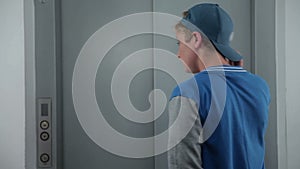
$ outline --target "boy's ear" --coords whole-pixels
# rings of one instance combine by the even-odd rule
[[[198,32],[193,32],[192,35],[193,33],[194,42],[194,46],[196,49],[200,48],[200,47],[202,43],[202,38],[200,33]]]

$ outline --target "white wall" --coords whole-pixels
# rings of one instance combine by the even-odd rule
[[[25,108],[24,63],[24,41],[23,0],[1,0],[0,3],[0,169],[24,169],[25,157]]]
[[[287,139],[288,169],[300,169],[300,136],[299,132],[300,126],[300,80],[300,72],[299,68],[300,60],[300,54],[299,50],[300,46],[300,13],[299,9],[300,5],[300,0],[286,0],[286,46],[286,72],[287,102],[286,106],[287,112]]]

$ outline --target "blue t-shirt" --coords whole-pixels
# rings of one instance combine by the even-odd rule
[[[201,155],[202,167],[205,169],[264,169],[264,157],[265,153],[264,138],[268,120],[268,111],[270,100],[270,95],[268,85],[263,79],[258,76],[248,72],[240,67],[236,67],[223,65],[210,67],[203,71],[194,75],[194,77],[178,85],[173,91],[171,99],[182,97],[188,98],[193,101],[197,106],[200,120],[204,130],[204,142],[200,144],[201,150]],[[211,117],[208,119],[209,113]]]

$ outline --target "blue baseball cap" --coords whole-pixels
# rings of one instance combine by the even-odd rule
[[[204,4],[199,4],[194,6],[187,11],[187,15],[182,18],[181,23],[192,32],[203,32],[213,44],[218,51],[226,58],[232,61],[240,61],[243,57],[232,48],[230,47],[230,43],[233,37],[233,23],[230,17],[226,11],[221,8],[218,4],[202,3]]]

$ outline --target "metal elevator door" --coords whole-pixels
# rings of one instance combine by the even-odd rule
[[[88,136],[81,126],[75,112],[72,97],[72,80],[74,67],[80,51],[87,40],[98,30],[110,22],[119,18],[133,13],[148,12],[152,12],[152,1],[148,0],[132,0],[126,1],[114,0],[106,1],[88,0],[84,1],[80,0],[62,0],[61,8],[62,22],[62,35],[63,89],[63,157],[64,169],[111,169],[122,168],[135,169],[139,168],[150,169],[154,168],[154,158],[152,157],[139,159],[122,157],[105,150],[99,146]],[[152,48],[153,41],[151,34],[133,36],[121,41],[113,46],[105,56],[99,66],[95,80],[95,92],[99,108],[105,119],[115,130],[125,135],[132,137],[148,137],[154,134],[154,123],[141,124],[130,121],[119,114],[112,98],[111,91],[112,76],[120,63],[129,55],[134,52],[146,48]],[[131,100],[133,105],[142,112],[149,108],[148,95],[153,88],[153,72],[150,70],[145,70],[136,76],[133,80],[128,92],[132,94]],[[117,32],[112,31],[112,34],[105,38],[100,40],[97,46],[101,48],[106,45],[113,36],[117,36]],[[103,137],[107,137],[102,130],[104,129],[99,128],[99,132]],[[139,62],[127,64],[128,69]],[[119,79],[119,83],[124,83],[127,79]],[[150,150],[154,147],[144,147]],[[118,25],[122,28],[126,25]],[[145,60],[145,62],[151,62],[151,60]],[[120,141],[119,144],[125,144]],[[111,141],[113,145],[114,140]]]
[[[180,17],[182,12],[195,4],[207,1],[199,0],[184,1],[180,0],[112,0],[108,1],[98,0],[60,0],[58,5],[60,12],[58,21],[61,26],[61,31],[59,35],[61,40],[61,56],[59,60],[61,65],[61,81],[62,111],[61,122],[62,140],[57,142],[62,152],[62,169],[116,169],[120,168],[129,169],[167,169],[166,153],[142,158],[134,158],[126,157],[99,146],[90,136],[83,127],[75,110],[73,82],[78,57],[82,54],[82,49],[87,46],[87,42],[92,39],[96,32],[105,26],[110,27],[109,23],[113,21],[118,22],[118,18],[136,13],[149,12],[156,12],[172,14]],[[165,95],[167,100],[177,82],[172,75],[174,68],[184,73],[179,75],[183,79],[189,76],[185,74],[183,66],[175,56],[177,51],[176,40],[168,36],[145,32],[145,33],[129,36],[112,45],[97,67],[94,79],[90,84],[95,86],[94,94],[99,108],[105,120],[114,130],[123,135],[133,138],[150,138],[168,129],[167,106],[163,107],[161,115],[154,120],[140,123],[127,118],[118,111],[124,106],[130,106],[143,113],[152,113],[153,119],[155,118],[155,111],[157,106],[151,107],[151,102],[160,104],[151,95],[154,89],[160,89]],[[235,38],[231,44],[245,56],[245,68],[251,71],[251,7],[250,0],[244,1],[227,0],[229,1],[214,0],[209,2],[218,3],[229,12],[235,22]],[[111,30],[103,39],[99,39],[93,44],[95,49],[108,45],[114,37],[119,35],[117,30],[121,28],[128,29],[126,24],[132,24],[124,22]],[[118,86],[128,84],[128,72],[132,71],[139,65],[144,65],[146,62],[148,67],[136,73],[130,81],[127,91],[118,90]],[[155,57],[152,48],[159,49],[173,53],[175,57],[168,59],[162,59]],[[147,24],[154,29],[159,26],[153,20],[147,23],[137,21],[132,26],[139,28]],[[107,143],[112,149],[114,145],[126,148],[127,143],[119,140],[112,140]],[[170,72],[156,69],[156,65],[170,65]],[[100,137],[109,137],[102,128],[98,128]],[[142,147],[152,153],[156,142],[153,138],[153,146]],[[121,75],[114,79],[114,75],[117,70],[123,70]],[[117,93],[115,99],[112,93],[116,89]],[[87,57],[82,59],[83,62],[87,61],[91,58]],[[83,68],[89,71],[93,65]],[[91,119],[91,124],[97,123],[95,119]],[[112,90],[114,80],[117,87]],[[139,151],[137,147],[131,151]],[[43,89],[42,85],[36,87]],[[123,101],[118,98],[128,99]],[[86,111],[87,117],[90,112]],[[161,98],[164,104],[165,99]],[[133,105],[124,104],[129,103]]]

